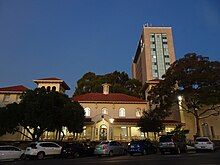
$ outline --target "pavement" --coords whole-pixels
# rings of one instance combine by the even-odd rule
[[[8,162],[4,162],[4,165],[85,165],[89,164],[100,165],[107,165],[105,164],[114,165],[148,165],[146,164],[155,165],[176,165],[174,164],[182,165],[192,165],[190,164],[197,165],[220,165],[220,150],[215,151],[217,152],[203,152],[199,153],[193,152],[184,153],[179,155],[172,155],[168,154],[166,155],[162,155],[159,153],[150,155],[146,155],[142,156],[143,155],[129,156],[130,155],[125,156],[103,157],[99,158],[95,157],[87,157],[71,159],[60,159],[48,158],[44,160],[28,160],[22,161]]]

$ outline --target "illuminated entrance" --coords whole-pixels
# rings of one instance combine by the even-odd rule
[[[107,126],[103,124],[103,125],[100,126],[99,136],[99,140],[107,140]]]

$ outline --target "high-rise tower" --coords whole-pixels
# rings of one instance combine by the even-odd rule
[[[164,75],[166,71],[175,60],[175,55],[173,41],[172,32],[172,28],[170,27],[153,27],[145,25],[143,27],[142,33],[139,40],[135,55],[132,62],[132,77],[137,79],[142,82],[142,84],[148,83],[149,81],[162,78],[162,75]]]

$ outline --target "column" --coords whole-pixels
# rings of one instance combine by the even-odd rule
[[[130,127],[126,126],[126,139],[128,142],[129,138],[129,129],[128,128]]]
[[[131,127],[128,127],[129,131],[129,138],[131,141]]]

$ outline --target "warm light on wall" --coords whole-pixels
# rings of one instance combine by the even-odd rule
[[[111,124],[114,122],[114,118],[110,118],[109,120]]]

